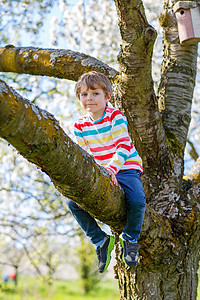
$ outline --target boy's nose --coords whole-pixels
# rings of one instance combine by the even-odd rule
[[[88,100],[92,100],[92,94],[88,94]]]

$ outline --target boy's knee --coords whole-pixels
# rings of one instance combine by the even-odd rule
[[[137,197],[132,198],[134,197],[132,197],[128,199],[127,200],[127,206],[130,207],[131,207],[137,210],[137,209],[141,209],[145,208],[146,204],[145,196],[141,195]]]
[[[69,210],[72,211],[78,208],[78,206],[75,202],[71,200],[67,200],[67,205]]]

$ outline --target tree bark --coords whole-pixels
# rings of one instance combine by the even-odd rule
[[[4,48],[0,48],[0,72],[13,72],[21,74],[41,75],[46,76],[51,76],[61,78],[65,78],[70,80],[77,81],[81,74],[93,70],[104,73],[111,81],[118,75],[117,71],[100,61],[95,58],[85,54],[68,50],[43,49],[31,47],[15,47],[11,45]]]
[[[174,300],[191,299],[196,300],[197,292],[198,278],[197,273],[200,256],[199,251],[199,241],[200,233],[199,222],[200,216],[199,212],[200,204],[200,191],[198,186],[198,193],[195,194],[195,188],[185,182],[183,187],[186,191],[181,194],[177,207],[171,207],[171,211],[168,216],[162,216],[162,221],[152,223],[149,227],[152,230],[146,230],[144,225],[142,236],[140,240],[141,248],[140,252],[141,258],[137,268],[129,268],[124,265],[121,259],[122,251],[119,245],[116,251],[117,263],[115,267],[116,276],[119,281],[121,295],[121,299],[151,299],[156,300],[167,299]]]

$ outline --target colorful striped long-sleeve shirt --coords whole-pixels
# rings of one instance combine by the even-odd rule
[[[77,143],[86,151],[90,152],[93,156],[96,162],[101,165],[108,169],[112,170],[116,175],[119,170],[125,170],[134,169],[143,172],[142,164],[142,160],[134,146],[128,133],[127,124],[126,118],[121,111],[114,108],[106,107],[104,114],[101,119],[94,121],[88,116],[81,117],[74,125],[74,131],[76,138]]]

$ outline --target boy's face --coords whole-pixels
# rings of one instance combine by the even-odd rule
[[[79,99],[80,102],[82,107],[87,111],[88,111],[90,116],[93,120],[97,120],[99,119],[103,116],[105,109],[106,105],[109,101],[111,98],[111,93],[107,98],[105,95],[104,91],[98,86],[95,87],[95,89],[90,89],[85,85],[83,85],[80,92]]]

